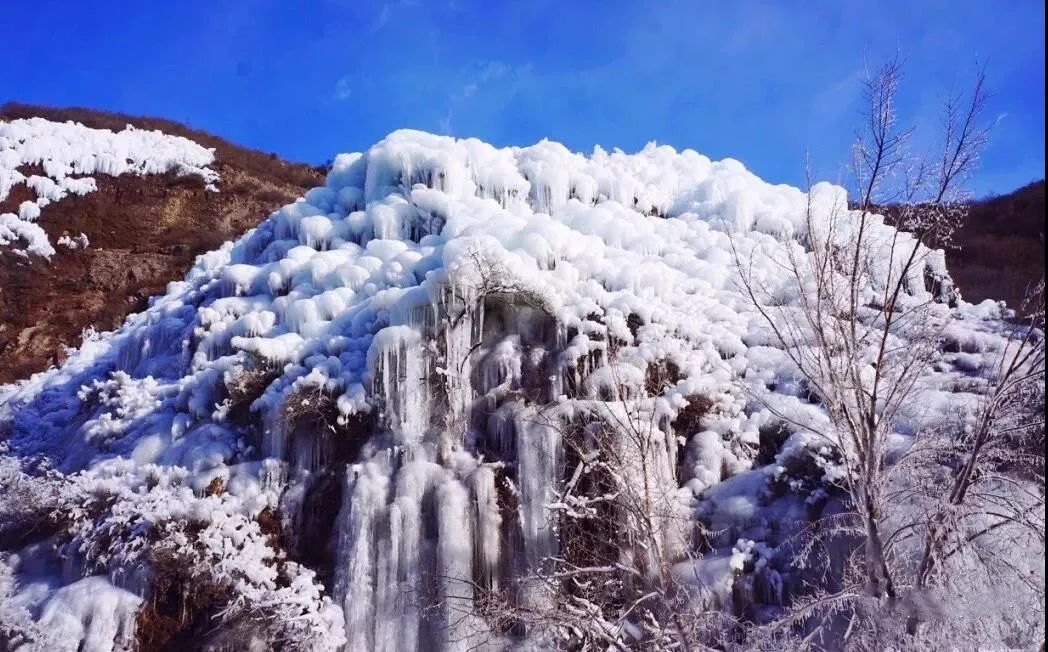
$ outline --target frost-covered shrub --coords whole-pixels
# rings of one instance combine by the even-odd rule
[[[702,395],[694,394],[684,397],[687,402],[685,406],[679,409],[671,424],[675,433],[684,437],[688,437],[702,430],[704,420],[713,406],[712,400]]]
[[[113,568],[147,568],[154,609],[160,613],[177,614],[178,627],[199,626],[204,623],[229,622],[271,646],[286,649],[337,649],[341,623],[313,572],[287,560],[258,521],[241,514],[238,499],[217,489],[199,497],[176,477],[156,477],[135,491],[122,492],[101,516],[81,522],[73,544],[91,569],[102,570]]]
[[[281,372],[278,366],[259,356],[245,353],[248,359],[243,363],[226,372],[223,377],[223,383],[227,397],[226,401],[231,419],[242,420],[246,419],[253,402],[261,396],[269,385],[279,376]]]
[[[678,365],[670,359],[667,358],[648,365],[645,372],[645,379],[644,388],[648,395],[655,396],[659,394],[668,387],[673,387],[682,377],[682,373]]]
[[[758,449],[755,463],[762,465],[770,464],[774,461],[779,452],[790,436],[790,430],[784,422],[776,421],[760,427],[758,433]]]
[[[26,473],[17,458],[4,454],[0,448],[0,550],[16,548],[28,542],[46,538],[59,531],[68,524],[67,503],[69,499],[69,487],[61,474],[53,470],[42,471],[37,474]]]
[[[51,644],[47,631],[33,619],[29,611],[15,601],[13,573],[5,553],[0,553],[0,650],[16,650],[24,646],[30,649],[47,649]]]
[[[344,421],[338,410],[336,398],[327,392],[321,387],[310,385],[302,385],[291,393],[285,401],[283,411],[283,418],[290,427],[305,423],[314,425],[321,430],[336,432]]]
[[[0,456],[0,549],[50,538],[55,547],[74,560],[81,559],[86,573],[107,573],[119,581],[135,583],[145,578],[150,601],[146,611],[153,615],[140,619],[140,626],[148,630],[166,617],[167,637],[183,628],[228,622],[250,640],[260,641],[271,648],[313,650],[336,649],[341,639],[341,614],[332,605],[312,571],[286,559],[273,538],[257,520],[244,515],[240,499],[225,492],[219,477],[199,495],[183,482],[185,473],[168,472],[156,467],[135,472],[117,465],[104,474],[82,473],[66,476],[54,471],[34,475],[24,472],[13,457]],[[0,636],[5,640],[35,641],[40,635],[26,611],[0,600]],[[10,568],[0,562],[0,597],[11,590]],[[142,579],[126,574],[132,569],[141,569]],[[157,638],[157,631],[142,631],[140,636]]]
[[[271,648],[294,650],[335,650],[340,642],[340,615],[315,579],[314,572],[283,558],[283,554],[272,546],[256,520],[234,518],[225,522],[172,521],[159,526],[158,540],[152,544],[149,558],[154,574],[154,588],[158,591],[177,589],[183,608],[211,615],[225,625],[227,635],[235,633],[247,640],[264,642]]]
[[[148,413],[160,405],[160,389],[156,380],[150,376],[143,378],[136,378],[124,371],[117,370],[111,373],[107,379],[103,380],[96,379],[80,387],[77,397],[83,405],[96,410],[94,418],[88,420],[81,428],[86,440],[102,445],[117,439],[123,435],[132,420]]]

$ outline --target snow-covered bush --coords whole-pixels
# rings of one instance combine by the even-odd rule
[[[6,553],[0,553],[0,650],[15,650],[24,646],[30,649],[47,649],[52,643],[45,628],[34,620],[30,611],[17,600],[14,582],[14,575]]]
[[[59,474],[53,471],[39,475],[25,473],[19,459],[6,453],[0,442],[0,548],[9,548],[29,537],[46,536],[60,526],[58,506],[62,498],[63,488]]]
[[[145,569],[148,589],[155,599],[173,599],[181,613],[182,626],[192,625],[195,618],[203,618],[205,622],[229,622],[250,639],[283,649],[338,649],[341,625],[340,615],[317,582],[312,571],[286,559],[273,536],[264,532],[258,521],[242,514],[238,499],[223,491],[221,483],[212,483],[200,496],[177,477],[165,477],[158,472],[132,493],[122,493],[101,515],[80,523],[72,544],[90,568],[119,574],[118,569]]]

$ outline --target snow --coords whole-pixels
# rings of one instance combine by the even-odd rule
[[[142,599],[133,593],[113,586],[105,577],[90,576],[60,588],[46,602],[39,619],[41,625],[54,640],[62,642],[52,649],[57,651],[111,652],[129,647],[133,643],[134,621]]]
[[[66,235],[61,236],[56,242],[59,246],[64,246],[70,249],[86,249],[89,244],[89,240],[85,233],[80,233],[77,237],[73,237]]]
[[[781,542],[810,509],[802,496],[768,497],[775,466],[818,453],[805,429],[794,430],[771,470],[751,467],[760,429],[773,420],[768,406],[816,429],[826,426],[821,407],[804,399],[794,370],[739,286],[733,251],[749,252],[755,270],[786,308],[798,301],[775,259],[821,236],[832,213],[848,215],[844,190],[824,183],[812,188],[813,232],[804,218],[809,198],[796,188],[766,184],[735,160],[713,161],[695,152],[651,144],[635,154],[599,149],[585,157],[550,141],[511,149],[413,131],[396,131],[366,152],[338,155],[324,185],[276,212],[238,240],[200,257],[187,275],[113,333],[93,336],[61,366],[0,390],[0,427],[9,428],[11,457],[44,459],[77,486],[116,496],[104,515],[105,539],[81,522],[81,554],[112,575],[142,561],[135,537],[153,529],[185,542],[178,524],[191,517],[202,522],[206,572],[233,583],[244,600],[262,610],[284,595],[272,577],[281,556],[259,535],[255,519],[264,508],[298,510],[332,455],[320,435],[286,417],[286,407],[305,390],[332,399],[330,427],[357,448],[339,472],[343,495],[331,540],[335,563],[332,592],[325,593],[306,568],[296,567],[295,602],[332,641],[344,635],[347,650],[413,649],[423,639],[449,650],[498,639],[477,613],[449,613],[447,604],[470,601],[472,586],[491,587],[540,566],[560,545],[549,519],[564,473],[563,432],[571,423],[602,413],[636,428],[626,404],[653,424],[655,476],[679,502],[672,508],[708,520],[720,534],[708,559],[684,559],[683,534],[665,525],[665,550],[680,557],[679,573],[700,578],[717,603],[728,605],[735,575],[753,561],[754,546]],[[17,166],[41,161],[60,183],[70,174],[187,171],[214,182],[210,153],[186,141],[132,129],[117,134],[36,120],[0,124],[0,194],[23,180]],[[961,303],[940,308],[956,352],[945,351],[926,382],[930,396],[980,368],[978,358],[1000,348],[999,307]],[[676,479],[677,440],[665,424],[697,394],[713,405],[699,430],[683,433],[683,477]],[[647,396],[646,375],[671,360],[679,375]],[[245,406],[236,404],[229,387],[254,372],[260,380]],[[0,215],[0,233],[32,234],[33,222]],[[428,590],[445,608],[424,610],[412,597]],[[92,548],[113,538],[130,542],[112,555]],[[932,299],[922,279],[909,287],[914,302]],[[889,238],[895,230],[876,219],[869,238]],[[226,478],[224,494],[209,497],[204,490],[216,478]],[[874,289],[890,271],[885,265],[867,272]],[[782,580],[769,569],[765,584],[781,597]],[[308,464],[290,463],[301,446],[312,447]],[[500,494],[514,495],[516,512],[500,510]],[[69,625],[62,630],[68,640],[94,636]],[[941,274],[941,257],[929,251],[930,271]],[[69,613],[86,609],[71,591]],[[909,419],[936,419],[940,412],[909,415]],[[32,186],[59,193],[39,177]]]
[[[93,129],[74,122],[59,123],[39,118],[0,121],[0,202],[5,201],[15,187],[23,184],[36,195],[35,199],[21,202],[17,213],[0,213],[0,247],[6,247],[14,254],[25,257],[31,254],[48,259],[56,253],[45,232],[35,224],[44,207],[69,195],[84,195],[98,190],[94,175],[120,176],[126,174],[141,176],[171,172],[181,175],[199,175],[213,191],[220,177],[208,167],[215,160],[213,151],[185,138],[164,134],[159,131],[140,130],[130,125],[118,133],[107,129]],[[57,243],[70,248],[87,247],[86,237],[81,234],[83,242],[64,236]],[[44,172],[44,176],[33,174],[28,175],[19,168],[38,165]]]

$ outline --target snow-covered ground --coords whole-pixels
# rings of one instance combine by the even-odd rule
[[[214,162],[214,152],[182,137],[168,135],[157,131],[139,130],[130,125],[120,132],[89,128],[74,122],[59,123],[39,118],[0,121],[0,201],[6,199],[14,187],[23,184],[33,191],[35,199],[23,201],[16,212],[0,213],[0,246],[25,257],[31,254],[49,258],[56,252],[46,233],[36,222],[42,209],[70,194],[82,195],[95,191],[97,187],[94,175],[120,176],[125,174],[146,175],[170,172],[198,175],[213,189],[219,176],[207,166]],[[18,169],[24,166],[39,166],[44,174],[24,174]]]
[[[339,154],[325,184],[276,212],[241,239],[200,257],[188,275],[113,333],[90,334],[62,366],[0,390],[0,433],[7,433],[9,491],[29,513],[36,501],[60,516],[58,533],[8,556],[7,610],[37,621],[50,649],[113,649],[149,588],[160,551],[198,581],[234,594],[234,610],[265,621],[308,649],[413,650],[421,637],[437,637],[445,650],[499,640],[477,613],[459,619],[411,601],[424,577],[439,577],[431,589],[445,599],[469,597],[455,573],[498,581],[535,564],[559,545],[546,520],[551,493],[562,480],[561,430],[537,413],[561,423],[624,401],[665,424],[700,395],[713,406],[699,430],[679,433],[660,425],[666,479],[682,473],[672,490],[682,509],[713,523],[720,534],[704,559],[681,559],[680,573],[703,578],[711,603],[727,609],[733,582],[808,513],[816,489],[806,486],[773,501],[767,487],[783,478],[792,456],[821,455],[805,431],[791,431],[773,462],[755,465],[760,429],[774,423],[768,404],[802,422],[826,422],[739,284],[733,250],[755,252],[756,272],[785,306],[797,300],[774,255],[805,240],[808,196],[796,188],[767,184],[732,159],[715,162],[693,151],[650,145],[634,155],[598,149],[584,157],[552,142],[507,149],[413,131],[396,131],[364,153]],[[13,183],[47,184],[11,173],[17,165],[42,162],[55,180],[41,199],[79,187],[69,174],[187,170],[213,181],[210,154],[186,141],[133,130],[116,134],[29,120],[0,126],[0,198]],[[919,419],[937,419],[972,400],[959,386],[976,359],[999,348],[1001,305],[935,306],[958,345],[928,369]],[[260,529],[258,516],[268,509],[304,539],[328,531],[334,560],[332,593],[325,593],[310,568],[285,560]],[[334,529],[324,529],[304,506],[348,440],[353,448]],[[811,190],[815,223],[847,210],[844,190],[822,183]],[[520,508],[508,518],[496,499],[496,475],[513,485]],[[783,580],[761,561],[763,601],[781,597]],[[645,378],[668,363],[680,371],[650,396]],[[929,275],[943,277],[942,252],[925,252]],[[64,146],[26,146],[43,130]],[[914,299],[930,299],[922,277],[910,285]],[[877,220],[871,238],[888,238],[895,230]],[[32,226],[29,210],[14,223]]]

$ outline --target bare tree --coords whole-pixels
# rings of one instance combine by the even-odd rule
[[[753,260],[760,252],[735,250],[742,285],[771,334],[825,410],[828,422],[822,427],[767,405],[781,420],[824,439],[838,449],[851,511],[823,527],[820,536],[859,542],[839,592],[818,591],[794,607],[792,623],[820,615],[822,624],[845,623],[839,630],[850,636],[871,636],[884,645],[894,610],[910,612],[910,635],[930,612],[922,606],[923,590],[936,580],[945,558],[1007,523],[1033,527],[1043,522],[1043,478],[1021,510],[1008,510],[976,531],[960,523],[991,509],[972,495],[974,485],[985,482],[987,496],[1017,466],[1016,433],[1036,428],[1038,422],[1016,418],[1039,386],[1043,397],[1043,337],[1033,324],[1018,326],[978,394],[984,397],[975,428],[962,437],[952,428],[919,428],[914,446],[900,460],[893,457],[892,439],[904,417],[919,411],[927,369],[942,356],[942,343],[957,296],[936,247],[949,246],[968,209],[963,184],[972,175],[989,134],[984,118],[987,97],[982,70],[968,94],[951,94],[943,100],[940,150],[927,156],[912,155],[912,129],[900,126],[896,107],[902,67],[896,59],[865,78],[866,110],[850,166],[858,197],[852,207],[824,187],[810,188],[801,238],[804,247],[787,242],[777,262],[787,274],[796,304],[775,300],[778,291],[754,272]],[[938,484],[933,506],[909,515],[906,497],[930,489],[929,477],[941,478],[945,468],[950,481]],[[922,542],[919,555],[901,544],[915,537]],[[951,450],[950,462],[944,466],[943,449]],[[809,637],[821,628],[808,622]],[[939,456],[920,454],[936,448]]]
[[[598,634],[616,639],[620,646],[642,645],[654,648],[692,650],[698,647],[699,629],[693,621],[686,589],[673,572],[673,566],[690,555],[687,536],[692,519],[675,494],[679,484],[675,473],[676,443],[667,425],[658,423],[658,399],[620,399],[613,402],[595,402],[582,427],[573,429],[564,440],[570,461],[570,476],[550,510],[558,521],[562,548],[559,554],[549,557],[537,577],[576,604],[576,611],[590,622],[585,629],[575,627],[596,639]],[[640,631],[629,632],[631,623]]]
[[[1035,604],[1044,604],[1043,578],[1033,576],[1009,558],[1035,557],[1038,547],[1043,555],[1045,518],[1044,437],[1045,361],[1043,327],[1044,319],[1044,284],[1043,279],[1029,294],[1012,323],[1004,345],[995,354],[981,381],[979,401],[957,420],[948,420],[944,427],[932,429],[913,455],[911,483],[913,498],[923,506],[914,519],[898,524],[891,545],[919,544],[919,552],[911,581],[918,592],[945,585],[955,588],[954,593],[970,591],[972,583],[957,582],[963,567],[974,561],[986,567],[1001,582],[1029,592]],[[908,634],[918,635],[922,619],[916,614],[907,621]],[[926,472],[930,470],[949,469],[946,473]]]

